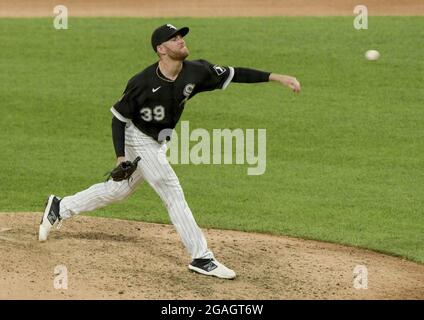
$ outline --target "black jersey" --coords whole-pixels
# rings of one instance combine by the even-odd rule
[[[186,101],[198,93],[205,91],[210,91],[216,89],[225,89],[231,81],[234,75],[234,69],[231,67],[225,67],[212,64],[204,60],[196,60],[192,61],[183,61],[183,66],[177,78],[173,81],[168,79],[162,75],[158,66],[158,62],[148,67],[130,79],[122,97],[111,109],[115,117],[124,122],[131,120],[138,129],[158,141],[164,140],[169,134],[170,130],[174,129],[182,114]]]

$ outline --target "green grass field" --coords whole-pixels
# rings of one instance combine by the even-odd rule
[[[103,174],[115,165],[111,136],[109,108],[119,97],[129,78],[157,59],[150,46],[150,32],[161,23],[172,21],[176,26],[188,25],[192,29],[186,40],[191,52],[190,59],[203,58],[222,65],[251,67],[295,76],[301,81],[303,92],[298,96],[276,84],[231,84],[227,90],[204,93],[189,101],[181,120],[190,120],[190,128],[267,128],[267,172],[261,176],[247,176],[247,165],[174,165],[199,226],[273,233],[354,245],[402,256],[424,263],[424,85],[424,45],[424,19],[417,17],[370,17],[368,30],[354,30],[352,17],[330,18],[277,18],[197,19],[69,18],[69,30],[56,31],[52,26],[52,19],[0,19],[0,84],[1,105],[0,110],[0,166],[0,212],[42,211],[45,199],[50,192],[62,196],[72,194],[104,179]],[[158,222],[169,222],[167,212],[157,196],[146,183],[128,200],[91,213],[93,215]],[[365,61],[364,52],[369,49],[379,49],[382,58],[375,62]]]

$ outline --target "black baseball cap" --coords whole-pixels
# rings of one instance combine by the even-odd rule
[[[166,24],[161,26],[154,30],[151,37],[151,43],[154,51],[157,52],[156,47],[162,43],[167,41],[176,35],[179,34],[183,37],[189,32],[189,28],[187,27],[183,27],[179,29],[178,29],[174,26],[171,24]]]

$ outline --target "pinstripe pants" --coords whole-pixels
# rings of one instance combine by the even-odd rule
[[[138,156],[142,157],[138,167],[130,179],[119,182],[112,181],[96,184],[83,191],[79,192],[74,195],[64,197],[60,204],[60,214],[63,219],[69,218],[73,215],[94,210],[125,199],[132,194],[143,181],[147,181],[160,197],[166,208],[170,218],[187,250],[193,259],[200,258],[213,258],[213,253],[208,249],[206,240],[201,230],[198,226],[186,201],[178,178],[166,158],[167,147],[165,143],[161,144],[144,134],[129,121],[125,130],[125,150],[127,159],[132,160]]]

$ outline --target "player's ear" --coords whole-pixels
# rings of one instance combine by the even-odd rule
[[[163,45],[159,45],[155,48],[157,48],[157,51],[156,51],[159,57],[162,55],[164,55],[166,53],[165,50],[164,46]]]
[[[166,55],[166,49],[164,45],[161,44],[157,46],[156,49],[156,53],[157,53],[159,57],[165,55]]]

